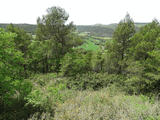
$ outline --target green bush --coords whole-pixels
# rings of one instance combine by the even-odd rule
[[[90,89],[97,90],[104,87],[107,87],[112,84],[116,82],[120,84],[122,79],[122,77],[118,75],[112,74],[103,73],[87,72],[89,73],[81,74],[77,74],[75,77],[71,77],[67,79],[67,87],[69,88],[81,90]]]
[[[70,94],[62,91],[66,91],[66,86],[63,82],[63,80],[61,83],[61,79],[58,78],[57,75],[52,73],[52,74],[41,75],[37,75],[31,78],[30,77],[30,81],[32,81],[33,87],[31,92],[25,98],[26,102],[27,100],[26,106],[30,107],[30,106],[35,109],[33,113],[31,113],[31,119],[32,117],[34,118],[36,114],[35,112],[38,112],[39,115],[38,116],[44,112],[46,112],[50,113],[50,116],[53,117],[55,108],[56,108],[57,104],[63,103],[67,96],[65,95],[68,94],[68,95]]]
[[[89,52],[79,49],[75,49],[77,50],[73,50],[72,52],[66,54],[61,62],[61,71],[64,76],[75,76],[76,74],[85,73],[91,70],[90,59],[91,61],[91,52]]]
[[[23,114],[25,110],[24,109],[24,102],[25,104],[24,97],[27,96],[30,92],[32,87],[29,81],[24,80],[24,69],[22,65],[22,64],[24,61],[22,52],[16,49],[15,39],[17,36],[17,34],[6,32],[2,29],[0,27],[0,112],[0,119],[4,120],[7,119],[7,120],[20,119],[22,118],[21,114],[17,114],[20,113],[20,108],[22,110],[24,110],[21,113]]]
[[[10,101],[8,101],[9,98],[13,96],[13,93],[14,95],[16,91],[19,86],[17,83],[21,82],[23,79],[21,75],[21,74],[23,70],[22,66],[19,64],[23,62],[22,53],[20,51],[16,50],[15,46],[14,39],[16,36],[17,35],[12,33],[6,32],[2,29],[0,29],[0,100],[2,100],[2,102],[6,102],[3,104],[9,104]]]
[[[44,109],[44,111],[48,110],[46,111],[54,110],[55,107],[57,103],[62,102],[63,100],[63,93],[62,95],[60,91],[64,89],[65,87],[65,85],[61,84],[57,85],[59,86],[54,86],[52,83],[52,85],[45,87],[41,88],[43,87],[38,87],[37,85],[37,88],[33,89],[31,93],[26,97],[27,103],[26,105],[31,105],[36,108],[38,108],[43,111]]]

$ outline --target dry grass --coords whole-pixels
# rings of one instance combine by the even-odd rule
[[[48,110],[42,113],[36,113],[31,116],[28,120],[160,120],[160,102],[154,100],[150,100],[148,97],[141,95],[140,96],[132,95],[134,96],[126,95],[119,90],[114,85],[108,88],[102,89],[98,91],[93,91],[89,90],[83,91],[67,90],[69,89],[61,87],[62,83],[59,78],[53,78],[52,76],[47,78],[42,75],[43,76],[39,76],[39,80],[34,82],[35,84],[34,88],[28,102],[34,105],[38,104],[38,106],[41,106]],[[38,94],[34,91],[38,91],[39,94]],[[50,114],[52,110],[53,114]],[[46,80],[43,79],[45,78]]]
[[[148,98],[143,96],[128,96],[121,94],[113,96],[108,92],[106,90],[102,90],[100,91],[92,92],[90,91],[78,92],[76,97],[69,99],[62,104],[59,105],[56,110],[55,115],[55,120],[159,120],[160,118],[160,105],[158,102],[152,103],[150,103]]]

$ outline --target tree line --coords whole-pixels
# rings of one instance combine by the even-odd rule
[[[47,14],[37,19],[36,38],[22,29],[11,24],[7,27],[6,31],[0,28],[0,102],[0,109],[3,110],[10,105],[14,94],[19,93],[20,95],[19,99],[23,100],[31,90],[31,86],[30,82],[26,81],[26,78],[38,73],[56,73],[68,78],[67,81],[67,87],[71,89],[74,88],[83,90],[86,89],[91,88],[95,90],[114,84],[125,89],[130,94],[140,94],[157,93],[159,92],[160,74],[160,27],[158,20],[154,20],[137,31],[134,22],[128,13],[124,19],[120,21],[115,30],[113,35],[112,40],[106,40],[105,48],[97,51],[85,51],[87,50],[76,48],[84,42],[77,34],[75,26],[72,22],[68,23],[67,22],[69,16],[64,9],[57,7],[52,7],[47,9]]]

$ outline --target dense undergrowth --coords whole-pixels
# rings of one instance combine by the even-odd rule
[[[15,103],[15,110],[9,109],[11,110],[0,116],[1,120],[18,120],[22,119],[26,120],[87,120],[144,120],[160,120],[160,103],[157,97],[151,97],[143,95],[130,95],[124,92],[124,87],[120,87],[116,84],[104,84],[104,89],[95,90],[90,88],[85,90],[86,89],[77,90],[73,84],[73,89],[69,89],[67,83],[68,78],[60,76],[56,74],[50,73],[52,74],[38,75],[34,76],[28,79],[32,84],[32,90],[25,98],[25,103],[19,104],[21,102]],[[88,79],[94,83],[96,75],[93,74],[94,77]],[[107,77],[102,75],[101,78],[105,77],[104,83]],[[114,78],[109,76],[108,80],[109,79]],[[79,76],[79,78],[83,78],[83,76]]]
[[[0,120],[160,120],[160,103],[159,99],[160,87],[160,25],[158,21],[154,20],[137,31],[135,30],[135,26],[133,21],[128,14],[126,16],[117,26],[113,35],[112,39],[106,39],[105,44],[100,45],[99,49],[93,51],[93,49],[85,50],[84,47],[79,48],[84,42],[82,38],[78,35],[72,22],[68,23],[67,21],[69,17],[65,10],[59,7],[52,7],[47,10],[47,14],[37,19],[37,27],[36,36],[27,33],[23,30],[13,25],[9,25],[6,30],[0,29]]]
[[[90,84],[88,84],[88,88],[90,85],[90,89],[84,90],[68,89],[67,82],[67,78],[59,77],[54,74],[48,74],[46,75],[38,75],[40,76],[35,78],[35,84],[34,88],[31,93],[31,95],[36,97],[27,97],[28,104],[37,105],[37,107],[41,107],[44,112],[42,113],[37,112],[30,116],[29,120],[36,119],[41,119],[66,120],[113,120],[137,120],[141,119],[142,120],[156,120],[160,119],[160,104],[157,97],[152,97],[141,95],[130,95],[125,92],[123,87],[120,88],[117,84],[105,84],[103,80],[104,88],[96,91],[92,89]],[[97,76],[93,74],[93,78],[87,78],[94,83],[98,80],[94,78]],[[102,75],[100,79],[104,77],[104,79],[108,77]],[[108,76],[110,80],[115,77]],[[83,76],[79,76],[79,78],[83,78]],[[110,81],[107,78],[106,81]],[[38,91],[38,94],[35,92]],[[78,77],[77,80],[78,82]]]

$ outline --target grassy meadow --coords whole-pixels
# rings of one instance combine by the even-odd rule
[[[83,39],[84,43],[80,46],[77,47],[80,48],[81,48],[88,51],[98,51],[103,47],[105,46],[105,42],[110,40],[112,38],[110,37],[104,37],[92,36],[84,32],[80,33],[79,32],[79,36]]]

